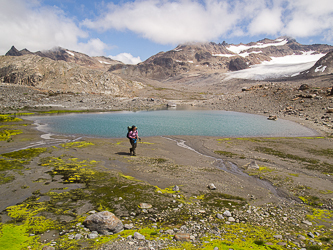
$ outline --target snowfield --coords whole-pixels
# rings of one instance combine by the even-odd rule
[[[269,43],[265,44],[261,43],[258,43],[255,45],[250,46],[246,45],[240,45],[238,46],[232,45],[226,48],[230,51],[234,53],[239,54],[243,51],[246,50],[253,48],[264,48],[272,46],[282,46],[288,43],[288,40],[285,39],[281,41],[281,39],[277,39],[275,43]]]
[[[325,56],[325,54],[313,54],[313,51],[303,52],[303,55],[292,55],[281,57],[272,57],[272,61],[265,61],[260,64],[249,67],[251,68],[233,72],[225,73],[226,77],[224,80],[228,80],[234,78],[247,79],[258,80],[262,80],[283,77],[289,77],[298,75],[301,72],[311,68],[321,57]],[[325,70],[325,68],[318,67],[317,70]]]

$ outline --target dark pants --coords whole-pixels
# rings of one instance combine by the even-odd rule
[[[137,140],[130,139],[130,141],[132,148],[130,148],[130,155],[134,155],[135,157],[136,154],[135,149],[136,151],[137,144]]]

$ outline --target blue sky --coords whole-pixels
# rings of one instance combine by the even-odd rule
[[[167,51],[173,49],[179,44],[189,42],[207,42],[212,41],[218,43],[224,41],[235,44],[256,41],[267,37],[273,39],[285,35],[293,37],[302,44],[322,43],[333,44],[333,0],[203,0],[199,1],[191,0],[152,0],[114,1],[106,0],[102,1],[76,0],[0,0],[0,55],[5,54],[13,44],[19,49],[27,48],[32,51],[45,50],[57,46],[85,53],[91,56],[102,55],[111,57],[129,63],[138,63],[161,51]]]

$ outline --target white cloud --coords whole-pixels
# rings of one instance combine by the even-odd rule
[[[121,5],[108,4],[108,13],[106,13],[95,21],[89,20],[84,20],[83,25],[93,29],[106,30],[110,29],[125,30],[130,30],[157,43],[166,44],[190,41],[208,41],[216,38],[230,30],[239,17],[239,15],[229,11],[229,5],[227,2],[211,0],[204,6],[195,1],[185,0],[169,2],[162,0],[146,0],[142,1],[129,2]]]
[[[281,8],[277,8],[273,9],[263,9],[252,21],[249,26],[249,33],[253,35],[265,34],[274,35],[278,34],[281,30],[283,26],[283,24],[281,18]]]
[[[112,59],[120,61],[126,64],[137,64],[141,62],[142,62],[140,58],[141,57],[135,57],[129,53],[121,53],[115,56],[108,56]]]
[[[63,11],[56,7],[44,7],[40,5],[38,1],[16,0],[1,0],[0,17],[0,30],[1,34],[0,45],[0,54],[5,54],[10,48],[13,45],[20,49],[26,48],[32,51],[51,49],[52,47],[59,46],[69,49],[76,50],[89,54],[96,55],[96,53],[103,54],[103,49],[107,47],[103,42],[98,39],[91,39],[86,43],[79,43],[79,38],[88,38],[88,33],[79,28],[72,19],[66,17]]]
[[[289,35],[297,37],[304,37],[317,35],[322,34],[323,38],[327,32],[330,33],[333,31],[333,1],[329,0],[290,0],[287,10],[290,11],[289,19],[285,26],[284,32]]]
[[[143,37],[160,44],[174,44],[193,41],[210,41],[220,37],[243,36],[273,35],[277,36],[288,35],[295,37],[304,37],[318,35],[330,40],[332,36],[324,35],[333,31],[333,0],[236,0],[232,1],[222,0],[205,0],[201,1],[193,0],[136,0],[132,2],[121,2],[117,5],[112,3],[107,5],[105,12],[95,20],[85,19],[81,24],[91,29],[105,31],[113,29],[123,31],[129,30]]]

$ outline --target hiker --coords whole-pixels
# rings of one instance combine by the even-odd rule
[[[131,129],[128,134],[128,137],[130,141],[132,148],[130,148],[130,155],[132,156],[136,156],[136,152],[135,152],[137,145],[137,141],[139,138],[138,134],[137,127],[133,125]]]

